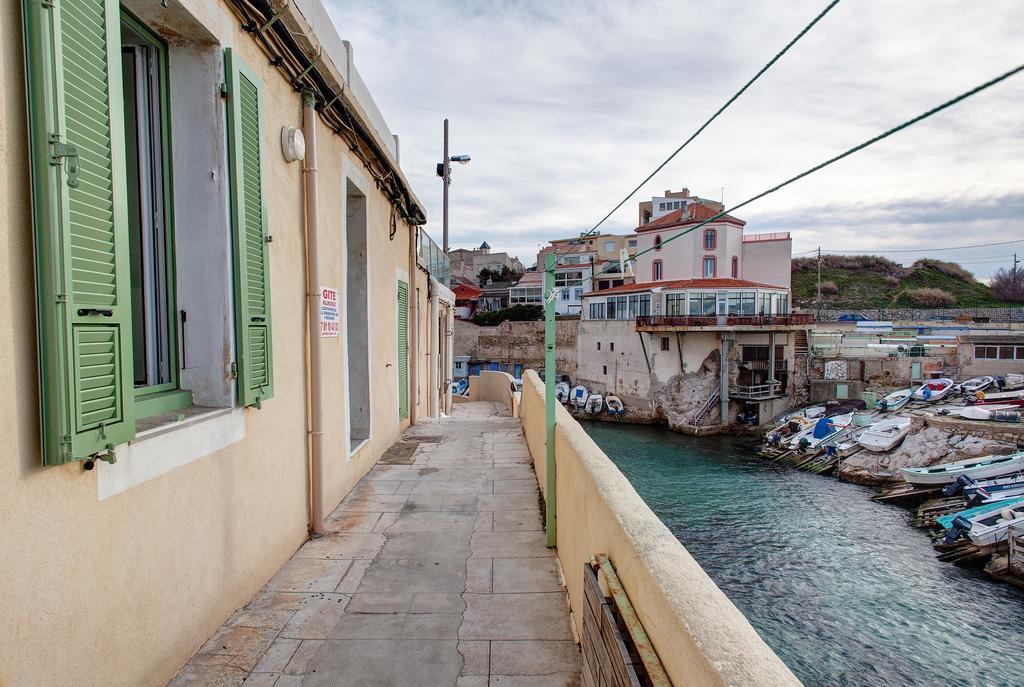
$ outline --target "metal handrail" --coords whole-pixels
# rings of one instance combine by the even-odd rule
[[[806,313],[795,313],[787,315],[731,315],[719,316],[715,315],[701,316],[642,316],[636,318],[636,327],[667,326],[676,327],[721,326],[724,318],[724,326],[766,326],[781,325],[779,326],[814,324],[814,314]]]

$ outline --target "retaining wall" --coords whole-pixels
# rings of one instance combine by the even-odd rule
[[[557,553],[564,572],[576,631],[580,633],[583,614],[583,566],[596,552],[609,554],[629,597],[668,674],[675,685],[781,687],[801,684],[636,492],[626,478],[563,407],[556,405],[555,459],[557,478]],[[531,369],[524,376],[521,413],[524,430],[540,487],[546,501],[546,438],[543,382]]]

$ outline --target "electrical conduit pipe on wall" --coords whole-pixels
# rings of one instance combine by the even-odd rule
[[[316,131],[317,117],[314,94],[304,90],[302,130],[306,146],[303,171],[306,231],[306,257],[309,340],[309,458],[310,505],[309,528],[315,537],[324,533],[322,443],[323,435],[321,368],[320,316],[319,297],[319,240]]]

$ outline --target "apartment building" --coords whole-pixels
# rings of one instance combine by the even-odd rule
[[[579,315],[582,311],[582,297],[585,292],[630,284],[634,282],[633,275],[624,271],[621,265],[621,257],[623,249],[631,258],[637,251],[637,236],[631,235],[600,234],[591,236],[552,240],[538,253],[537,260],[538,271],[543,270],[548,254],[557,255],[556,268],[556,313],[560,315]],[[595,280],[596,273],[602,275]]]
[[[8,19],[1,27],[3,142],[0,309],[9,315],[1,349],[0,408],[9,432],[0,485],[4,637],[0,645],[0,683],[7,685],[157,685],[166,683],[211,633],[269,579],[409,424],[445,409],[451,365],[452,296],[435,246],[421,231],[425,213],[398,164],[398,145],[354,66],[352,46],[341,40],[319,0],[275,4],[226,0],[71,0],[50,2],[3,0]]]
[[[806,330],[812,318],[791,312],[790,291],[791,238],[788,233],[759,234],[745,233],[746,221],[721,213],[721,205],[705,202],[686,191],[679,197],[656,197],[640,207],[641,214],[652,208],[653,218],[637,227],[636,282],[587,292],[583,296],[583,321],[580,329],[579,380],[607,393],[619,394],[628,403],[654,404],[673,378],[680,383],[687,374],[714,369],[718,384],[704,384],[694,407],[685,410],[689,424],[730,421],[739,410],[754,411],[767,420],[788,394],[797,332]]]

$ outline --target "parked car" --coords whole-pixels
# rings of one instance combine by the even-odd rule
[[[838,316],[838,321],[845,322],[857,322],[870,321],[870,318],[867,317],[858,313],[846,313]]]
[[[948,322],[955,321],[955,317],[951,315],[935,315],[930,319],[933,321],[939,321]]]

